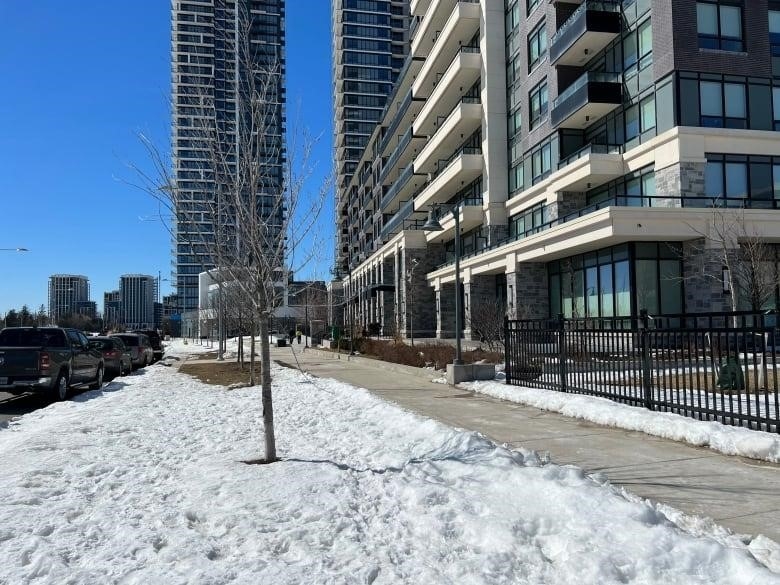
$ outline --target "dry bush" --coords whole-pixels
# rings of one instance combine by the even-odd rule
[[[391,341],[380,341],[363,338],[360,342],[358,350],[362,354],[388,362],[417,367],[432,366],[437,369],[445,369],[447,363],[452,363],[455,355],[455,348],[447,344],[428,344],[412,346]],[[504,357],[502,353],[485,351],[479,350],[463,352],[462,356],[465,363],[472,363],[483,360],[487,363],[501,363]]]

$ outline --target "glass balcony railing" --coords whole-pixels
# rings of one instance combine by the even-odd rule
[[[597,0],[586,0],[575,10],[550,39],[550,59],[553,64],[557,61],[580,39],[588,32],[620,34],[622,24],[620,14],[621,9],[620,2]],[[610,42],[610,37],[599,34],[594,36],[585,48],[591,55],[596,53]]]
[[[558,164],[558,169],[564,168],[566,166],[579,159],[592,154],[622,154],[625,148],[621,145],[588,144],[575,152],[561,159]]]
[[[407,183],[414,173],[414,164],[410,162],[400,173],[398,178],[394,182],[382,199],[380,203],[380,209],[384,209],[393,199],[397,194]]]

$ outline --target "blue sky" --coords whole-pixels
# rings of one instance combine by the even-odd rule
[[[103,292],[117,288],[120,274],[135,273],[171,275],[170,236],[160,221],[141,221],[157,214],[157,204],[148,196],[125,183],[133,178],[128,162],[144,167],[148,160],[138,140],[139,131],[149,135],[167,152],[171,124],[167,103],[170,87],[170,2],[166,0],[134,0],[130,2],[39,0],[32,2],[0,2],[0,248],[27,247],[28,253],[0,251],[0,313],[27,303],[33,310],[46,303],[48,276],[55,273],[84,274],[90,279],[92,298],[102,310]],[[329,0],[287,0],[287,68],[288,122],[297,118],[312,134],[321,135],[314,154],[318,170],[310,185],[315,189],[332,167],[332,119]],[[328,235],[326,252],[332,256],[333,201],[331,196],[320,218],[323,233]],[[329,259],[296,276],[327,278]],[[171,292],[170,282],[162,282],[163,295]]]

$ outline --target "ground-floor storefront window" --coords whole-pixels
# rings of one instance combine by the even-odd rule
[[[553,261],[548,264],[550,310],[552,316],[562,314],[568,318],[627,316],[636,314],[642,309],[646,309],[651,313],[683,313],[682,254],[678,243],[639,242],[625,244]]]

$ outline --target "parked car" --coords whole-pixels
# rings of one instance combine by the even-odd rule
[[[113,377],[118,376],[124,376],[130,373],[132,369],[132,356],[130,350],[119,337],[96,336],[89,339],[90,345],[96,348],[102,353],[104,361],[105,374]]]
[[[121,340],[127,347],[130,350],[132,367],[133,369],[142,368],[153,362],[153,352],[150,341],[146,335],[135,333],[122,333],[110,335]]]
[[[159,333],[155,330],[135,330],[132,332],[145,335],[149,338],[153,352],[153,362],[162,359],[164,352],[164,347]]]
[[[0,391],[12,393],[37,392],[49,394],[55,399],[64,400],[72,389],[86,387],[96,390],[102,386],[104,373],[104,360],[100,351],[90,346],[87,337],[80,331],[70,328],[38,327],[12,327],[0,330]]]

